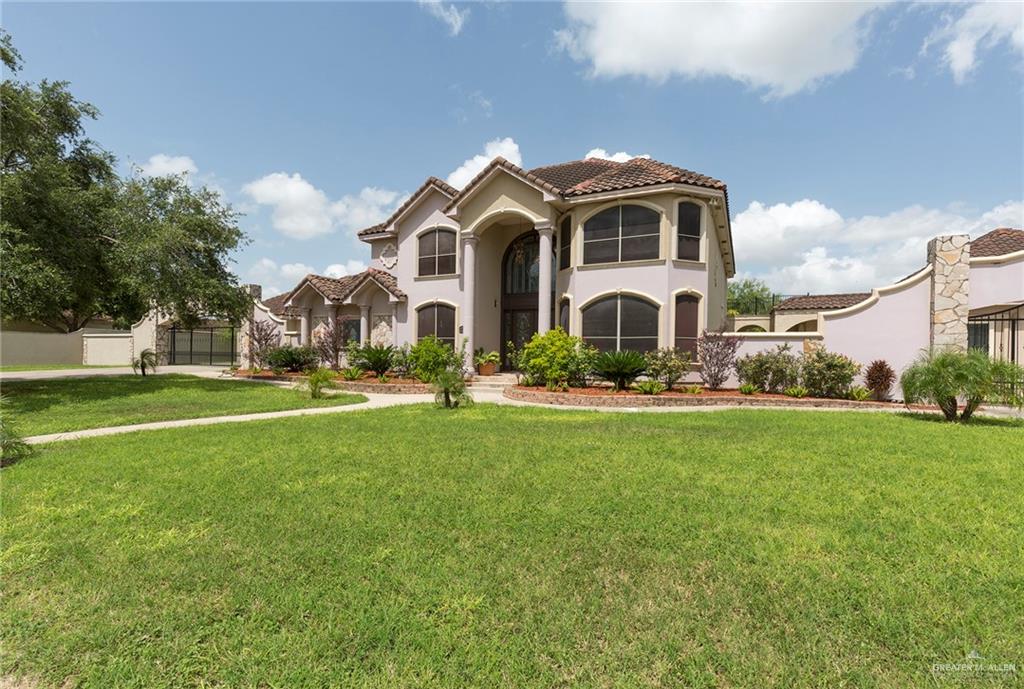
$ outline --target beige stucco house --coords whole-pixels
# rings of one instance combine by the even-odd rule
[[[371,249],[371,267],[363,274],[339,279],[310,275],[286,295],[260,303],[257,317],[275,319],[290,343],[308,343],[320,323],[342,318],[360,340],[402,345],[432,335],[457,345],[505,352],[506,343],[522,344],[534,334],[559,326],[604,350],[631,349],[643,351],[672,345],[693,351],[699,331],[725,325],[726,282],[735,272],[726,185],[719,180],[650,159],[636,158],[623,163],[600,159],[586,159],[526,170],[497,157],[460,191],[431,176],[386,221],[358,232]]]

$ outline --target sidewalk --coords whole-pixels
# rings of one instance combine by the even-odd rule
[[[0,372],[0,381],[10,382],[17,381],[101,376],[125,375],[134,373],[130,366],[125,367],[61,369],[32,371]],[[176,365],[159,367],[155,372],[148,375],[179,374],[186,374],[209,378],[218,378],[227,367],[220,366]]]

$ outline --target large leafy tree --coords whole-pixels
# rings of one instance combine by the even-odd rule
[[[767,284],[758,279],[743,279],[728,282],[728,307],[731,312],[737,314],[768,314],[773,306],[773,294]]]
[[[0,272],[0,307],[5,320],[30,320],[67,333],[79,329],[100,314],[124,323],[134,321],[155,306],[187,323],[206,316],[237,320],[243,313],[248,300],[227,267],[228,253],[245,240],[232,211],[212,191],[191,188],[182,177],[120,179],[114,170],[116,159],[85,135],[84,123],[99,116],[96,108],[73,97],[66,82],[25,83],[14,80],[22,61],[8,34],[0,32],[0,57],[8,75],[0,85],[0,200],[2,204],[0,243],[3,263]]]

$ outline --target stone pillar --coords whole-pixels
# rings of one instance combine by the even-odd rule
[[[553,230],[550,224],[544,225],[538,224],[536,228],[539,236],[539,248],[538,253],[539,259],[538,316],[538,333],[543,334],[549,331],[551,326],[552,290],[552,238]]]
[[[369,340],[370,326],[369,327],[370,305],[360,305],[360,345],[368,344]]]
[[[305,308],[301,310],[300,321],[300,345],[307,346],[311,344],[311,309]]]
[[[968,235],[949,235],[935,237],[928,244],[927,253],[928,261],[932,268],[930,302],[930,348],[952,348],[966,350],[968,345],[968,315],[970,239]]]
[[[478,239],[475,235],[463,238],[463,288],[464,292],[462,320],[463,337],[466,342],[466,350],[469,360],[466,365],[472,367],[472,360],[475,344],[475,316],[476,302],[475,298],[476,258],[476,251]],[[461,342],[456,342],[456,350],[461,346]]]

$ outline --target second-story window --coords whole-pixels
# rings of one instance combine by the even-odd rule
[[[677,254],[678,259],[697,261],[700,260],[701,209],[700,205],[687,201],[679,202],[678,209]]]
[[[571,216],[565,218],[561,223],[559,233],[559,269],[563,270],[570,267],[571,246]]]
[[[436,229],[421,234],[418,239],[418,276],[454,275],[456,271],[456,233],[450,230],[442,229]]]
[[[599,212],[584,223],[583,242],[583,264],[590,264],[653,259],[659,258],[660,232],[660,214],[652,209],[637,205],[621,205]]]

